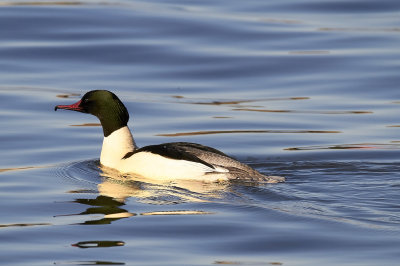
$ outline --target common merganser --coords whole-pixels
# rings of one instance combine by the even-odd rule
[[[69,105],[59,105],[55,106],[55,110],[62,109],[75,111],[92,114],[100,120],[104,135],[100,159],[101,165],[115,169],[122,173],[129,173],[146,178],[161,180],[186,179],[189,180],[214,181],[237,179],[242,180],[261,181],[271,183],[284,182],[285,178],[274,176],[266,176],[216,149],[198,144],[194,143],[182,142],[166,143],[157,145],[152,145],[138,148],[127,125],[129,118],[129,114],[126,108],[119,98],[112,92],[104,90],[94,90],[86,93],[79,102]]]

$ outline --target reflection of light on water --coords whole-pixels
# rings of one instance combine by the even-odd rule
[[[79,1],[35,1],[24,1],[20,2],[4,2],[0,3],[0,6],[43,6],[62,5],[83,5],[83,2]]]
[[[49,223],[16,223],[14,224],[0,224],[0,228],[11,227],[23,227],[40,226],[49,226],[53,224]]]
[[[35,169],[37,167],[33,167],[28,166],[26,167],[7,168],[4,168],[0,169],[0,172],[12,171],[27,170],[31,169]]]
[[[109,218],[113,219],[118,218],[126,218],[130,217],[135,216],[135,214],[127,212],[120,212],[122,213],[117,213],[104,215],[104,218]]]
[[[69,126],[84,127],[99,127],[102,125],[99,123],[86,123],[82,124],[71,125]]]
[[[373,143],[367,143],[349,144],[327,145],[303,146],[305,147],[292,147],[286,148],[283,150],[294,151],[298,151],[319,150],[327,150],[331,149],[336,150],[341,149],[345,150],[346,149],[352,150],[357,149],[378,149],[383,150],[396,149],[400,149],[400,145],[397,141],[393,141],[389,144]]]
[[[266,101],[279,101],[308,100],[311,98],[309,97],[282,97],[280,98],[266,98],[260,99],[240,100],[230,100],[214,101],[194,102],[183,102],[187,104],[207,105],[239,105],[243,103],[263,102]]]
[[[103,261],[69,261],[65,262],[57,262],[53,263],[56,265],[60,264],[61,265],[125,265],[125,263],[123,262],[104,261]]]
[[[60,94],[56,95],[56,97],[61,98],[72,98],[77,97],[82,95],[75,93],[70,93],[68,94]]]
[[[283,263],[279,262],[264,262],[256,261],[258,262],[236,261],[232,261],[223,260],[219,261],[216,261],[212,264],[223,265],[283,265]]]
[[[34,169],[47,168],[51,166],[23,166],[25,167],[20,167],[6,168],[2,168],[0,169],[0,173],[3,172],[12,171],[16,171],[29,170]]]
[[[289,54],[300,55],[323,55],[330,54],[330,51],[320,50],[312,50],[308,51],[290,51]]]
[[[305,22],[298,20],[288,19],[284,19],[268,18],[261,18],[260,21],[270,23],[287,24],[302,24]]]
[[[141,213],[140,215],[144,216],[163,215],[197,215],[214,214],[211,212],[202,211],[190,210],[177,210],[175,211],[158,211]]]
[[[358,32],[399,32],[400,30],[400,28],[395,27],[391,28],[364,28],[360,27],[354,28],[349,27],[345,28],[332,28],[326,27],[324,28],[320,28],[316,30],[321,31],[334,31],[349,32],[353,31]]]
[[[374,112],[370,111],[357,110],[345,111],[328,111],[308,110],[286,110],[266,109],[261,109],[241,108],[235,108],[234,111],[242,111],[259,112],[278,113],[292,113],[311,114],[360,114],[371,114]]]
[[[342,133],[341,131],[325,130],[211,130],[207,131],[203,131],[185,132],[175,133],[157,134],[156,136],[174,137],[183,136],[201,135],[218,134],[235,134],[239,133],[243,134],[248,133],[275,133],[273,134],[282,133],[296,133],[303,134],[303,133],[320,134]]]

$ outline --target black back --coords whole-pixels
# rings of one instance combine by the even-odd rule
[[[229,157],[221,152],[213,148],[194,143],[182,142],[177,142],[173,143],[167,143],[156,145],[152,145],[146,146],[131,152],[128,152],[122,159],[127,159],[133,155],[139,152],[149,152],[163,156],[169,158],[179,160],[185,160],[200,163],[214,169],[214,166],[199,158],[194,154],[189,152],[188,149],[194,149],[207,152],[211,152],[219,155]]]

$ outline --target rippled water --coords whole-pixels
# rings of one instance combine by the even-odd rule
[[[0,146],[2,153],[0,164],[0,233],[1,265],[218,265],[397,265],[400,258],[400,163],[400,75],[399,22],[400,1],[313,1],[91,1],[0,1]],[[280,184],[219,183],[183,182],[157,183],[129,178],[101,170],[98,160],[102,141],[102,133],[96,118],[80,113],[52,111],[56,104],[67,104],[77,101],[83,93],[92,89],[113,90],[125,103],[131,115],[130,124],[138,146],[173,141],[191,141],[215,147],[267,174],[286,176],[288,182]]]

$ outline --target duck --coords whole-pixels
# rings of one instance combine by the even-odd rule
[[[84,94],[79,101],[70,105],[55,105],[55,112],[59,109],[68,110],[89,114],[96,116],[100,121],[104,135],[100,157],[100,165],[115,170],[123,174],[128,174],[154,180],[171,180],[180,179],[210,182],[234,180],[242,180],[272,183],[284,182],[285,178],[277,176],[267,176],[214,148],[195,143],[185,142],[176,142],[151,145],[139,148],[136,144],[128,126],[129,112],[123,103],[113,92],[106,90],[93,90]]]

